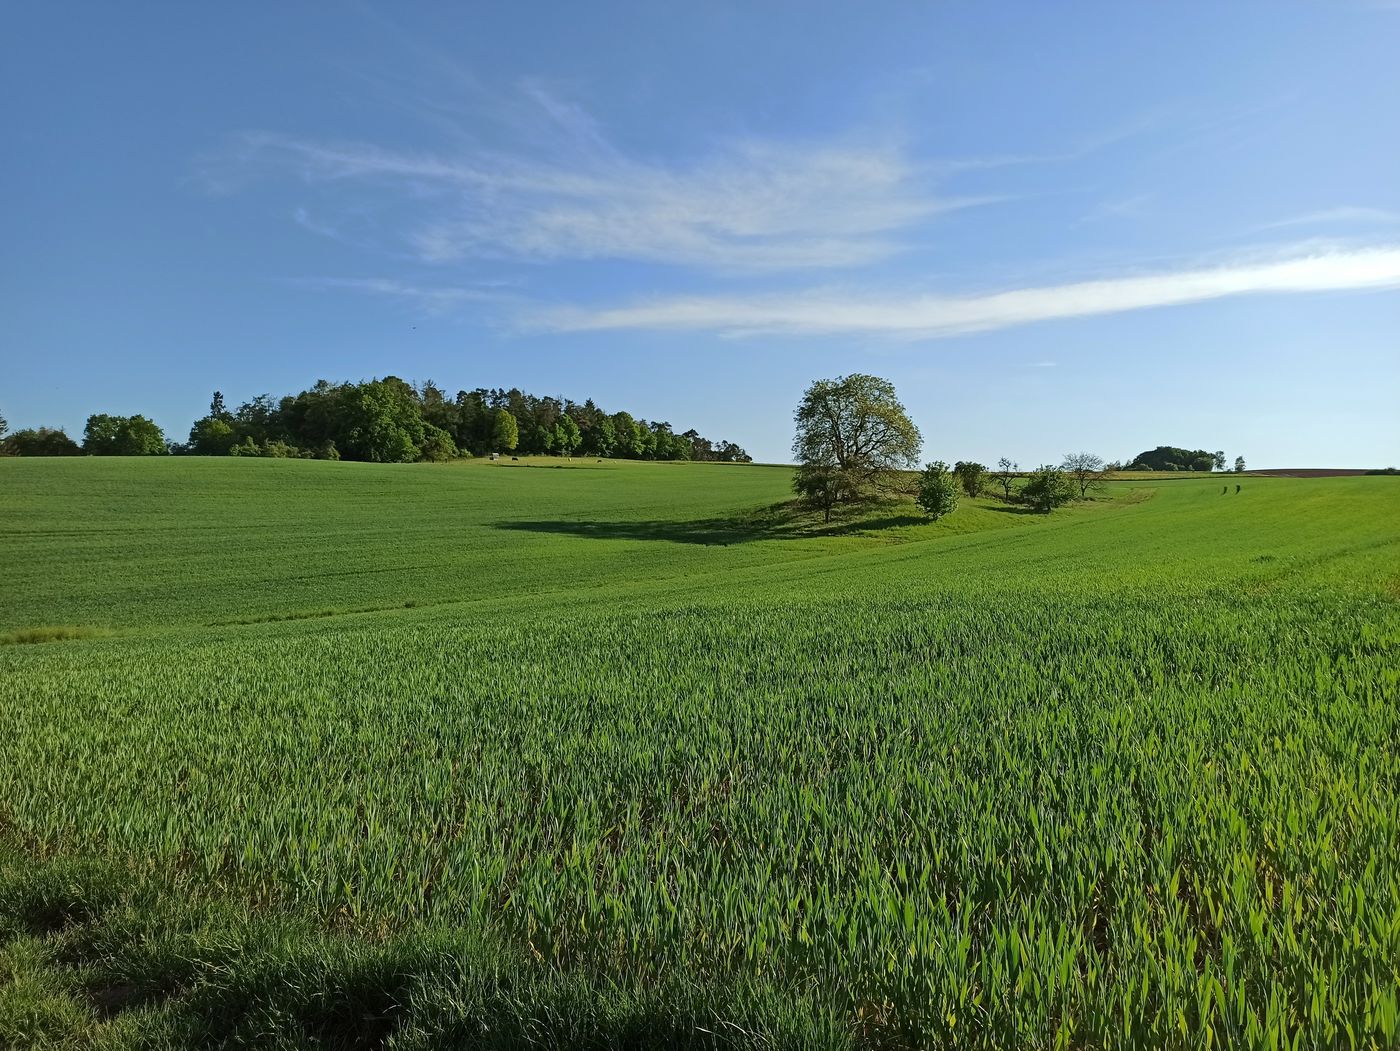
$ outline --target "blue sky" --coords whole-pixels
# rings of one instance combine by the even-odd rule
[[[0,125],[7,147],[0,184],[0,411],[14,427],[50,424],[78,432],[89,412],[147,413],[180,438],[218,387],[231,402],[333,380],[391,374],[448,387],[509,386],[585,399],[740,442],[765,461],[787,458],[793,407],[810,379],[864,370],[892,378],[925,437],[927,458],[1050,461],[1082,447],[1115,459],[1161,443],[1221,448],[1258,466],[1386,465],[1400,458],[1400,2],[819,4],[775,1],[725,4],[38,4],[9,6],[0,40]]]

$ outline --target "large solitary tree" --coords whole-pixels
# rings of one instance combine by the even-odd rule
[[[806,391],[793,417],[797,428],[792,450],[799,466],[794,488],[810,503],[823,509],[828,520],[834,504],[866,500],[880,490],[891,488],[897,472],[915,467],[922,444],[921,435],[902,406],[890,381],[864,373],[813,382]]]

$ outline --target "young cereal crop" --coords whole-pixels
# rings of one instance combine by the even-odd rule
[[[324,1043],[326,1014],[357,1020],[338,1037],[404,1047],[465,1038],[487,1046],[1394,1047],[1400,1039],[1400,761],[1397,491],[1383,479],[1254,482],[1248,503],[1224,507],[1208,482],[1124,486],[1110,502],[1047,521],[970,499],[939,524],[783,529],[754,510],[782,499],[783,473],[754,468],[631,466],[618,472],[419,467],[393,474],[356,464],[218,465],[223,482],[244,486],[245,525],[219,525],[219,494],[192,466],[136,464],[118,512],[60,530],[64,497],[42,471],[18,477],[33,525],[2,522],[12,551],[107,558],[116,568],[100,588],[75,571],[39,597],[6,591],[29,624],[89,622],[101,593],[109,636],[0,647],[0,913],[8,924],[12,1000],[46,995],[63,1009],[0,1012],[0,1024],[44,1039],[193,1042],[201,1024],[251,1044],[270,1031],[294,1045]],[[241,546],[188,577],[120,523],[154,514],[141,473],[184,470],[185,502],[152,528],[193,549],[226,532]],[[302,471],[311,487],[299,532],[259,501],[266,467]],[[161,990],[125,1012],[90,1010],[70,975],[74,957],[106,983]],[[360,526],[388,505],[407,523],[413,565],[396,568]],[[346,576],[316,575],[329,542]],[[236,984],[259,966],[278,980],[255,990]],[[36,926],[37,901],[60,911],[62,922]],[[152,947],[179,943],[166,974]],[[416,608],[394,588],[423,579]],[[272,620],[271,598],[302,617]]]

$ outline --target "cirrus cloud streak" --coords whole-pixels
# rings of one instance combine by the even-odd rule
[[[1234,296],[1400,288],[1400,245],[1317,252],[1266,261],[1109,278],[972,295],[917,294],[901,297],[862,295],[824,289],[778,295],[673,297],[599,309],[567,308],[546,314],[538,323],[554,331],[647,330],[715,331],[731,335],[861,335],[916,339],[933,339],[1047,321],[1188,304]]]

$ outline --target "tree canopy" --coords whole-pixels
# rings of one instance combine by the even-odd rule
[[[801,469],[795,483],[799,493],[811,500],[814,489],[822,495],[828,515],[832,503],[849,502],[867,497],[888,486],[897,472],[914,467],[922,446],[922,436],[905,411],[890,381],[867,374],[854,374],[815,382],[808,387],[794,415],[797,430],[792,449]]]
[[[1060,465],[1060,470],[1067,474],[1079,490],[1080,499],[1087,499],[1089,491],[1099,491],[1104,488],[1103,479],[1106,472],[1104,461],[1098,455],[1087,452],[1069,453]]]
[[[81,455],[82,451],[78,444],[74,441],[60,428],[39,427],[35,429],[22,429],[9,434],[0,444],[0,454],[16,456],[74,456]]]
[[[958,461],[952,469],[967,496],[974,498],[980,495],[986,483],[987,470],[986,466],[978,462],[970,461]]]
[[[1073,480],[1058,468],[1048,465],[1042,465],[1031,472],[1019,492],[1020,499],[1039,512],[1048,514],[1054,509],[1070,502],[1074,499],[1075,487]]]
[[[116,455],[120,456],[161,455],[168,451],[164,433],[153,421],[139,414],[130,417],[105,414],[95,414],[88,417],[85,427],[82,451],[90,455]]]
[[[931,519],[935,521],[956,510],[958,502],[958,492],[961,481],[953,470],[944,461],[936,461],[927,465],[920,476],[917,497],[917,501]]]
[[[506,452],[670,460],[749,461],[743,448],[729,441],[713,442],[692,429],[678,435],[668,422],[649,422],[625,412],[607,413],[591,400],[580,403],[558,397],[537,397],[514,388],[461,390],[452,397],[430,380],[417,387],[391,376],[359,383],[332,383],[322,380],[309,389],[277,400],[263,394],[231,411],[216,391],[208,414],[192,426],[188,444],[177,451],[206,455],[293,456],[389,462],[448,459],[466,453]]]
[[[1216,453],[1202,449],[1192,450],[1167,446],[1159,446],[1154,449],[1143,452],[1129,461],[1129,470],[1180,471],[1210,471],[1216,468]]]

